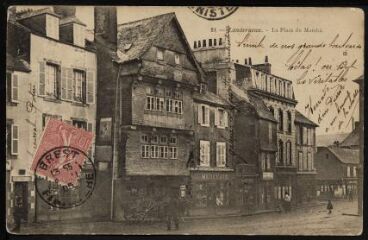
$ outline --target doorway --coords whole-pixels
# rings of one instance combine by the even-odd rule
[[[16,202],[16,198],[21,204],[21,211],[23,214],[22,218],[26,223],[28,220],[28,182],[15,182],[14,185],[14,202],[13,206],[15,207],[17,203]]]

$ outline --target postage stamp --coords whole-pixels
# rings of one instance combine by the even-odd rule
[[[58,184],[66,185],[71,184],[75,185],[78,179],[78,174],[70,175],[59,174],[55,175],[57,173],[51,171],[55,168],[44,168],[44,165],[39,163],[40,160],[44,154],[49,165],[52,159],[54,159],[50,152],[49,155],[45,155],[45,153],[56,147],[66,147],[66,146],[74,148],[70,154],[65,155],[66,158],[61,157],[61,152],[58,151],[54,154],[59,161],[53,161],[51,165],[53,167],[65,166],[70,167],[79,171],[79,165],[82,165],[86,158],[83,154],[79,152],[85,153],[90,149],[93,138],[93,133],[86,131],[83,129],[74,127],[59,120],[54,119],[50,119],[47,124],[38,148],[33,160],[31,168],[34,171],[40,176],[46,177],[51,180],[60,182]]]
[[[69,208],[76,207],[84,203],[92,194],[96,181],[96,171],[93,163],[89,157],[82,151],[80,149],[68,146],[64,146],[54,148],[43,154],[37,163],[35,170],[35,185],[37,193],[44,202],[51,206],[64,209]]]

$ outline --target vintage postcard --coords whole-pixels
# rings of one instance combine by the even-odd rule
[[[6,79],[6,229],[12,234],[128,234],[273,235],[361,235],[363,227],[363,159],[364,12],[357,8],[337,8],[198,6],[23,6],[9,6],[7,14]]]

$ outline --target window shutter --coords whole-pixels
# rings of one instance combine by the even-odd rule
[[[206,106],[205,109],[205,116],[206,118],[205,123],[208,125],[210,125],[210,111],[208,110],[210,110],[208,106]]]
[[[56,69],[56,92],[55,90],[57,98],[60,98],[61,96],[61,69],[59,65]]]
[[[220,147],[219,143],[216,143],[216,166],[220,166],[221,162],[220,164]]]
[[[11,101],[11,97],[12,93],[11,94],[12,89],[11,91],[12,83],[12,75],[9,73],[7,73],[6,76],[6,88],[7,86],[6,92],[7,98],[7,102],[10,102]]]
[[[215,126],[219,126],[219,121],[220,123],[219,117],[220,113],[219,115],[219,108],[216,108],[214,112],[215,112]]]
[[[39,79],[40,77],[39,82],[39,94],[41,95],[45,95],[45,62],[39,62]]]
[[[200,103],[198,106],[198,124],[202,124],[203,123],[202,118],[202,106]]]
[[[66,75],[67,81],[67,98],[68,100],[72,100],[73,98],[73,70],[70,68],[66,68],[66,70],[67,74],[66,72],[67,77]]]
[[[227,121],[229,121],[228,117],[228,113],[225,109],[224,111],[224,119],[225,127],[229,127],[229,122]]]
[[[18,147],[19,133],[19,129],[17,125],[12,125],[11,132],[11,154],[14,155],[18,155]]]
[[[12,85],[11,100],[14,102],[18,102],[19,98],[18,97],[18,90],[19,84],[18,79],[18,75],[14,74],[12,76]]]
[[[87,78],[86,76],[87,84],[87,103],[94,103],[94,71],[89,70],[88,72],[87,70]]]
[[[89,122],[87,124],[87,131],[92,132],[93,132],[93,124]]]
[[[65,67],[62,67],[61,70],[61,99],[62,99],[66,100],[67,98],[67,71]]]

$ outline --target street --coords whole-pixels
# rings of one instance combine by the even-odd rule
[[[182,222],[180,224],[180,229],[176,230],[166,231],[166,223],[158,223],[129,225],[115,222],[77,223],[62,223],[58,222],[52,223],[40,223],[30,226],[26,226],[21,229],[21,233],[47,234],[47,233],[86,234],[191,234],[242,235],[252,234],[250,235],[356,235],[360,233],[362,228],[362,218],[357,216],[344,214],[356,214],[357,210],[357,201],[351,202],[345,200],[333,201],[334,207],[331,215],[327,214],[326,204],[322,203],[306,208],[295,209],[289,213],[269,213],[260,215],[237,217],[228,217],[209,219],[198,219]]]

